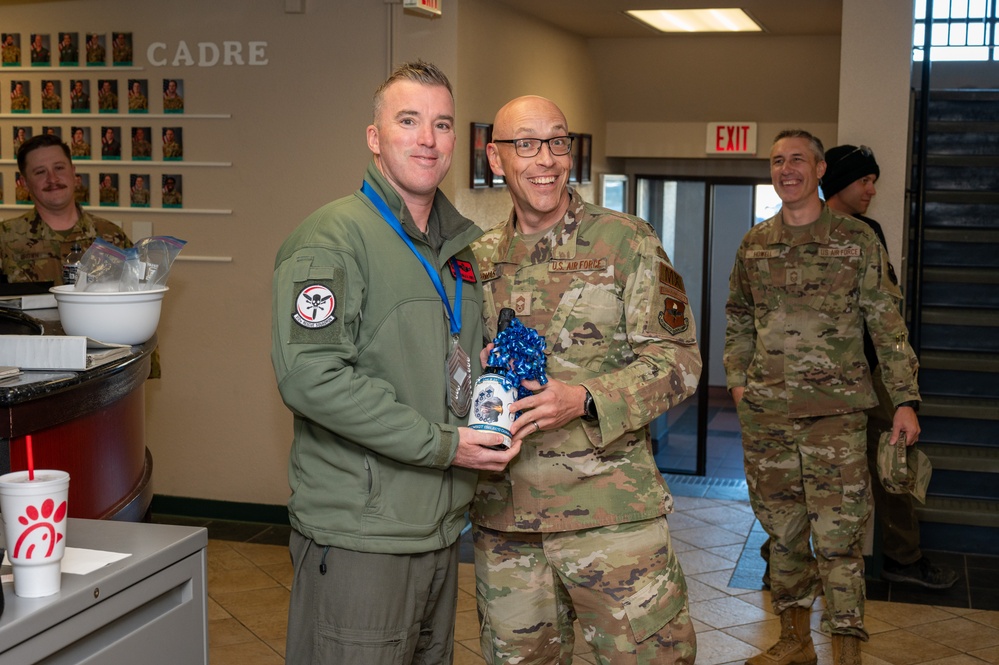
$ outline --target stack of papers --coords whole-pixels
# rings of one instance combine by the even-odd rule
[[[54,294],[50,293],[44,294],[19,295],[9,296],[0,296],[0,307],[4,307],[25,310],[44,309],[57,307],[57,305]]]
[[[131,355],[130,345],[104,343],[82,336],[12,335],[0,335],[0,366],[8,366],[28,370],[56,370],[85,371]]]

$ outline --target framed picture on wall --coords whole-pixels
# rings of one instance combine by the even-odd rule
[[[573,134],[573,157],[574,159],[573,172],[569,181],[582,184],[591,182],[591,164],[592,142],[592,135],[588,134]]]
[[[491,181],[491,174],[485,146],[489,143],[492,125],[484,123],[471,123],[471,135],[470,188],[489,188]]]

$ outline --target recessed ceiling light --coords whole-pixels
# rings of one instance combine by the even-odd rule
[[[717,9],[653,10],[628,10],[627,14],[663,32],[762,32],[762,27],[740,8],[722,8]]]

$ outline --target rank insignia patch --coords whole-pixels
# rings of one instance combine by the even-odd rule
[[[314,329],[323,328],[333,323],[336,319],[334,312],[336,304],[336,298],[329,288],[320,284],[313,284],[304,288],[299,294],[296,300],[296,310],[292,318],[302,327]]]

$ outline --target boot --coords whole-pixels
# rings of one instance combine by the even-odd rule
[[[852,635],[836,634],[832,634],[833,665],[861,665],[861,659],[860,638]]]
[[[779,615],[781,623],[781,633],[778,642],[765,652],[746,660],[746,665],[816,665],[817,657],[811,637],[809,621],[810,617],[810,609],[801,607],[792,607],[785,610]]]

